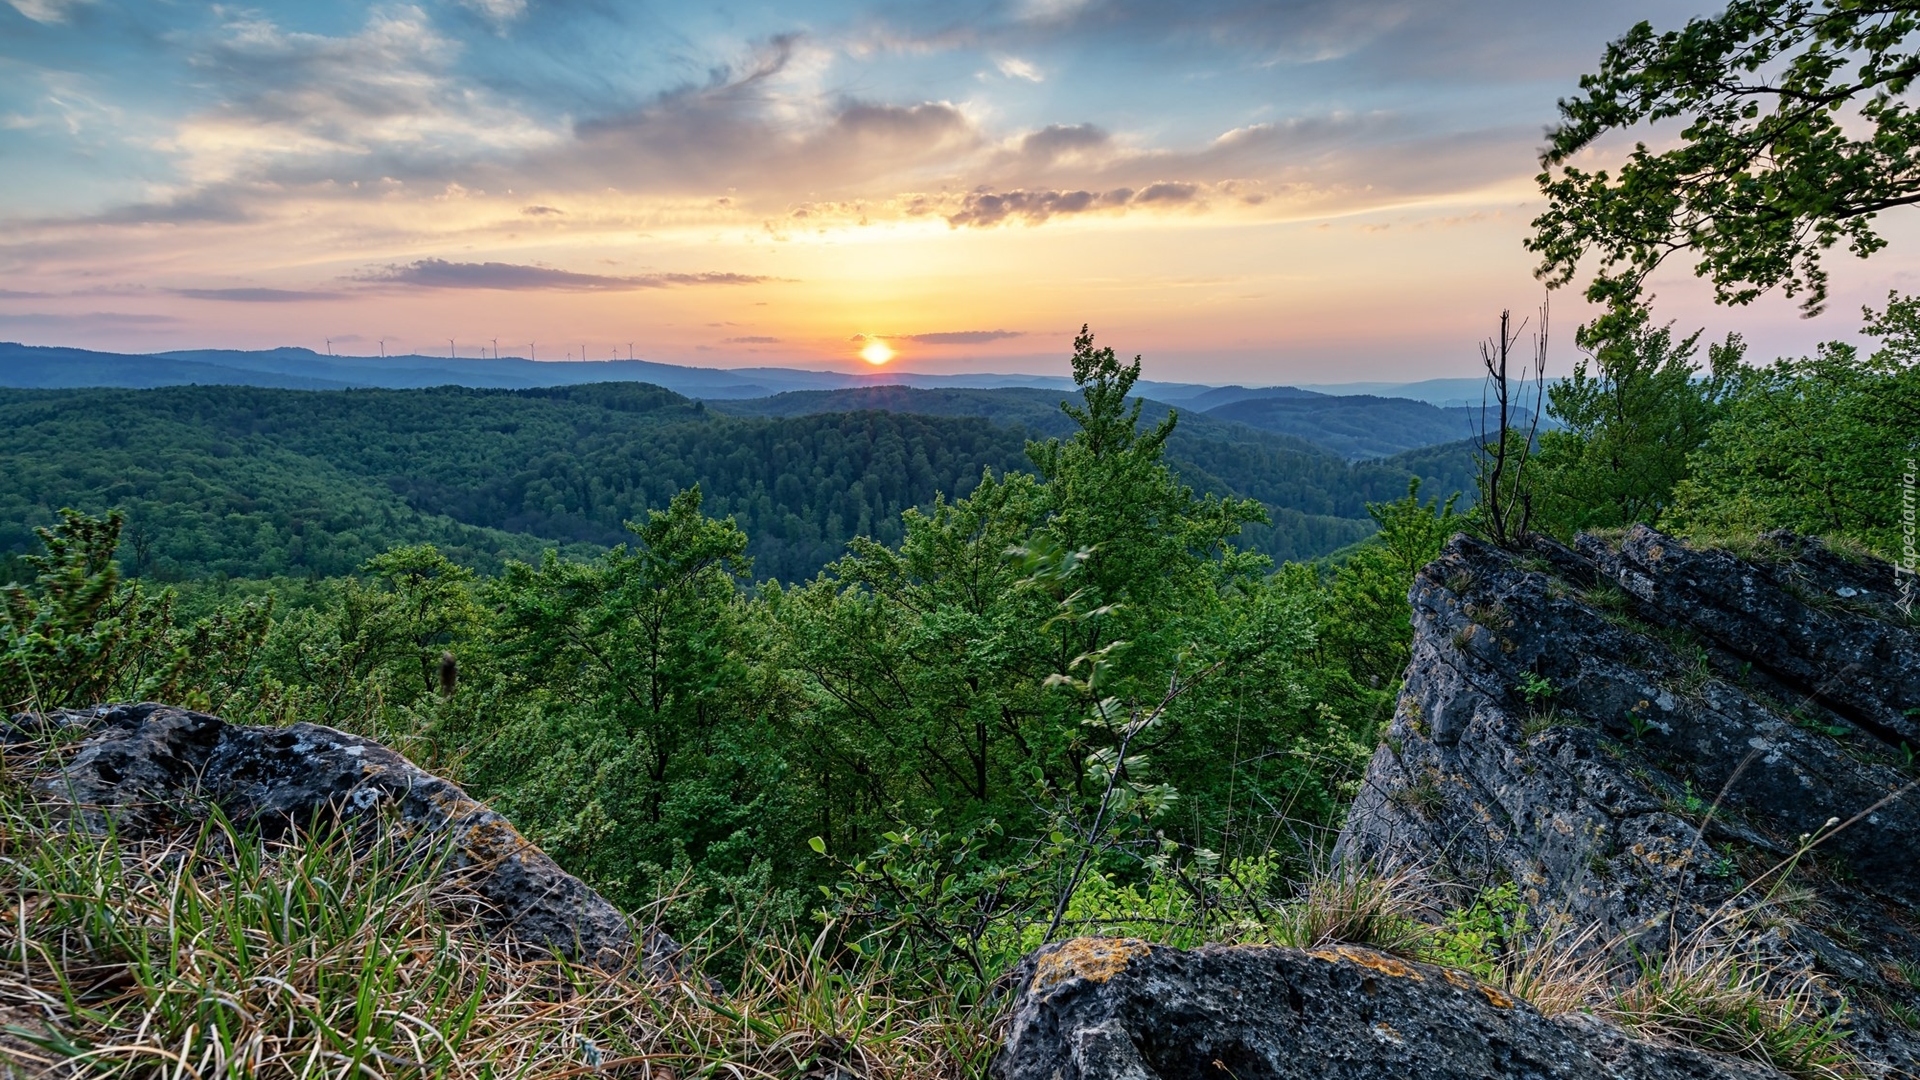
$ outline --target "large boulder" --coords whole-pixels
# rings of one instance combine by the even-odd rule
[[[1008,1022],[1008,1039],[991,1066],[995,1080],[1483,1080],[1500,1077],[1552,1080],[1729,1080],[1778,1076],[1771,1070],[1744,1061],[1637,1040],[1586,1016],[1549,1019],[1531,1007],[1459,973],[1350,946],[1310,951],[1271,947],[1209,946],[1187,951],[1125,939],[1083,938],[1045,947],[1027,959],[1014,976],[1020,990]]]
[[[38,791],[83,827],[137,836],[171,828],[199,800],[210,800],[229,818],[271,836],[333,820],[368,820],[378,811],[424,838],[452,845],[448,867],[479,900],[481,916],[514,945],[614,968],[635,959],[635,936],[624,914],[519,834],[510,822],[445,779],[431,775],[377,742],[311,723],[277,727],[234,725],[208,714],[152,703],[16,715],[1,733],[11,743],[56,729],[76,729],[84,739],[75,755],[34,784]],[[670,974],[677,947],[668,936],[653,929],[643,933],[639,959],[652,973]]]
[[[1781,534],[1762,538],[1744,557],[1690,546],[1643,526],[1611,540],[1582,536],[1575,551],[1543,539],[1519,555],[1459,536],[1417,578],[1411,592],[1415,633],[1411,660],[1390,731],[1372,760],[1336,852],[1346,861],[1421,866],[1468,887],[1516,882],[1537,926],[1557,920],[1625,960],[1711,939],[1786,979],[1814,979],[1827,989],[1857,1055],[1898,1075],[1920,1075],[1920,1035],[1908,1026],[1920,1003],[1920,802],[1913,756],[1920,742],[1911,711],[1920,701],[1920,633],[1894,605],[1897,580],[1890,564],[1841,557],[1815,541]]]

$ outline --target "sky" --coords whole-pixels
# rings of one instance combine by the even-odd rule
[[[602,0],[454,0],[217,4],[138,0],[0,1],[0,339],[126,351],[301,346],[347,354],[641,358],[696,365],[868,369],[867,359],[928,372],[1061,372],[1082,323],[1160,380],[1255,384],[1468,377],[1502,307],[1531,313],[1546,297],[1522,243],[1541,204],[1533,179],[1544,132],[1606,43],[1642,18],[1670,28],[1715,6],[1658,0],[1060,0],[649,4]],[[1760,354],[1788,355],[1857,330],[1859,308],[1920,277],[1920,220],[1887,219],[1891,248],[1865,264],[1838,254],[1830,313],[1810,321],[1778,296],[1741,309],[1717,308],[1680,263],[1654,280],[1657,314],[1717,335],[1739,330]],[[1570,367],[1582,303],[1566,289],[1552,295],[1552,367]]]

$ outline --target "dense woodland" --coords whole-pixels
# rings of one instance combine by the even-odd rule
[[[1061,434],[1060,393],[991,391],[965,396],[923,413],[868,409],[760,417],[720,415],[705,405],[643,383],[611,383],[518,391],[465,389],[310,391],[231,386],[0,392],[0,451],[11,464],[0,490],[0,555],[34,551],[32,527],[67,506],[98,514],[115,507],[127,514],[127,572],[153,580],[339,576],[395,544],[431,543],[453,560],[487,573],[556,545],[583,554],[622,542],[625,523],[665,507],[676,492],[699,485],[709,515],[732,518],[747,533],[756,579],[804,580],[838,557],[855,536],[898,544],[905,510],[970,493],[984,475],[1030,470],[1026,443],[1038,434]],[[1184,417],[1168,446],[1168,464],[1198,490],[1259,499],[1270,520],[1251,524],[1240,543],[1280,560],[1315,558],[1355,542],[1373,529],[1365,505],[1401,494],[1415,474],[1440,487],[1471,469],[1468,448],[1424,452],[1411,466],[1395,460],[1352,462],[1295,439],[1217,421]],[[999,410],[986,415],[929,415],[978,402]]]

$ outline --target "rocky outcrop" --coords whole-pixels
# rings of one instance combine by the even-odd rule
[[[375,811],[390,811],[394,825],[452,845],[448,868],[480,902],[481,917],[517,946],[617,968],[635,959],[634,933],[623,913],[521,836],[504,817],[377,742],[304,722],[283,728],[234,725],[204,713],[148,703],[14,716],[1,733],[9,744],[59,729],[79,729],[85,740],[60,769],[38,779],[35,789],[85,827],[136,836],[169,829],[200,799],[214,803],[231,819],[273,836],[330,820],[370,820]],[[667,935],[651,929],[642,935],[638,959],[652,975],[671,975],[678,948]]]
[[[1762,538],[1741,556],[1689,546],[1643,526],[1611,540],[1583,537],[1573,549],[1542,539],[1518,554],[1459,536],[1417,578],[1411,592],[1415,636],[1402,694],[1335,851],[1346,864],[1421,869],[1464,901],[1481,890],[1514,882],[1534,928],[1562,928],[1564,948],[1599,964],[1617,960],[1621,979],[1684,943],[1734,958],[1783,987],[1815,987],[1863,1075],[1920,1078],[1920,767],[1920,632],[1895,606],[1894,568],[1782,533]],[[1041,949],[1018,972],[1006,1043],[993,1068],[999,1080],[1350,1077],[1719,1077],[1780,1075],[1752,1061],[1636,1038],[1584,1013],[1549,1018],[1462,974],[1347,947],[1315,951],[1215,946],[1185,951],[1122,940],[1084,939]]]
[[[1346,860],[1421,866],[1468,887],[1517,882],[1535,920],[1593,929],[1591,947],[1647,956],[1708,934],[1784,975],[1823,979],[1862,1059],[1899,1075],[1920,1075],[1920,1036],[1907,1026],[1920,995],[1920,802],[1913,756],[1920,743],[1911,710],[1920,703],[1920,633],[1892,606],[1897,583],[1891,565],[1842,558],[1814,541],[1780,534],[1763,538],[1744,560],[1638,527],[1612,541],[1582,536],[1574,551],[1542,539],[1520,556],[1460,536],[1418,576],[1411,594],[1416,634],[1404,689],[1386,741],[1373,758],[1337,851]]]
[[[1351,947],[1306,951],[1273,947],[1213,946],[1187,951],[1125,939],[1078,939],[1044,948],[1026,960],[1014,977],[1022,989],[1009,1021],[1007,1041],[991,1067],[996,1080],[1212,1080],[1479,1080],[1501,1076],[1545,1080],[1728,1080],[1776,1076],[1772,1071],[1743,1061],[1629,1038],[1584,1015],[1550,1020],[1529,1006],[1455,972]]]

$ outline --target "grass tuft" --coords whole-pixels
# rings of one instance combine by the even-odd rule
[[[1778,971],[1764,964],[1743,959],[1725,948],[1698,946],[1676,950],[1656,960],[1643,961],[1634,978],[1604,1003],[1602,1014],[1641,1035],[1672,1040],[1757,1061],[1791,1076],[1812,1080],[1855,1075],[1856,1061],[1846,1046],[1837,1011],[1828,1009],[1828,998],[1816,978]]]
[[[1432,914],[1431,898],[1423,876],[1417,870],[1405,869],[1382,872],[1344,865],[1315,871],[1297,886],[1293,899],[1283,907],[1272,928],[1276,943],[1310,950],[1334,944],[1357,945],[1413,959],[1422,958],[1435,930],[1426,920]]]

